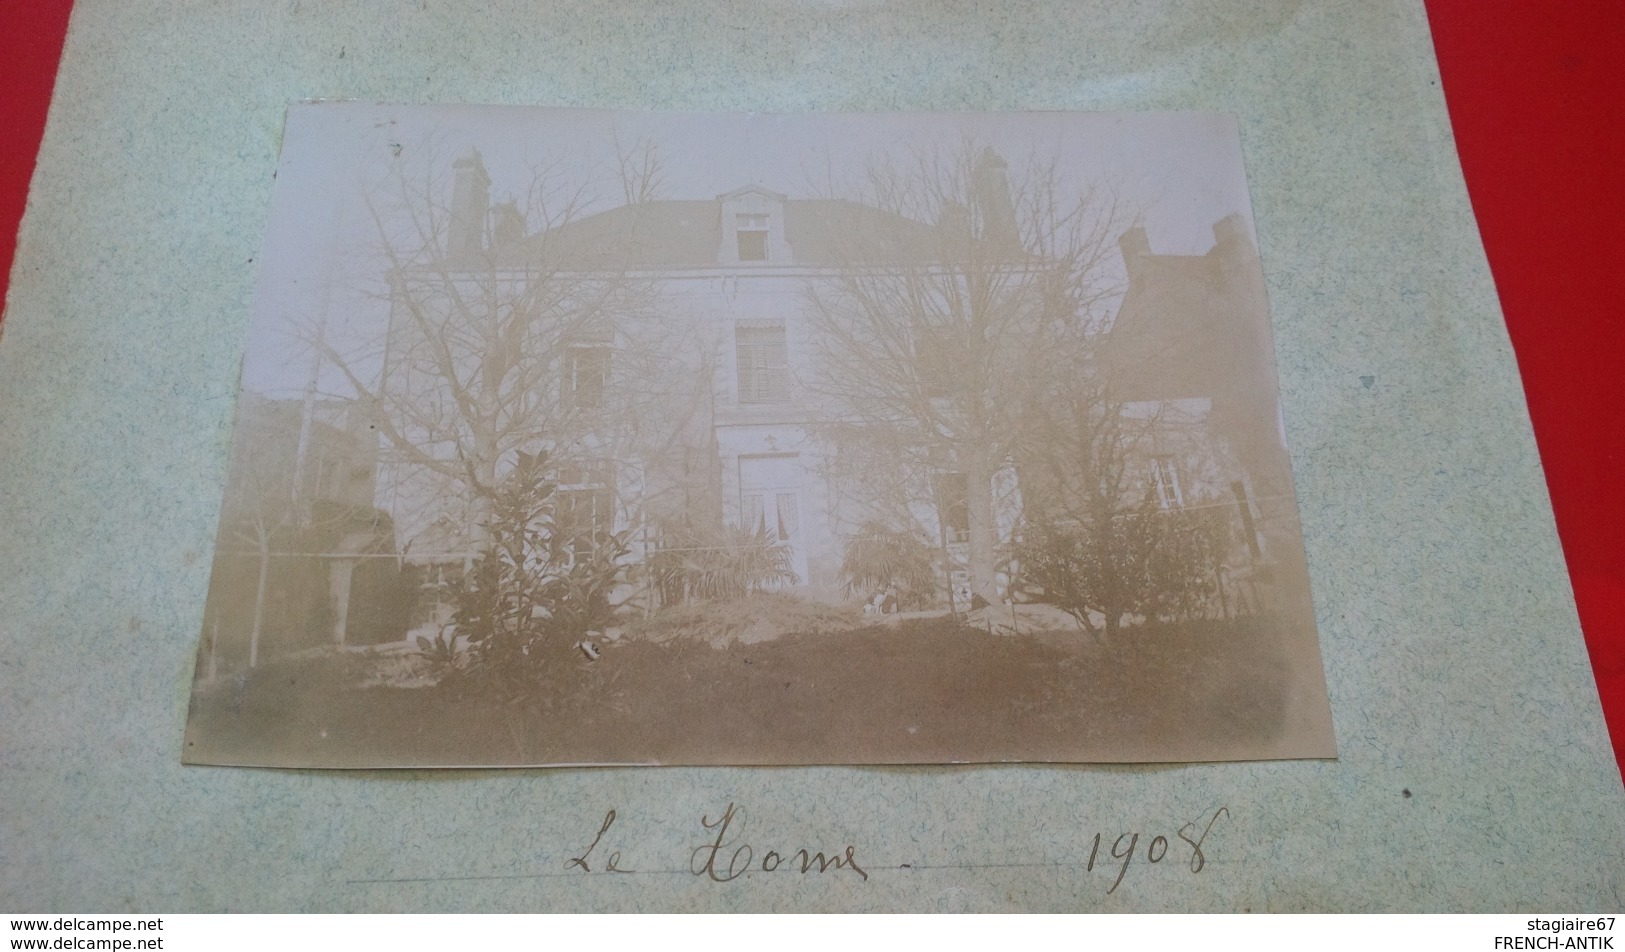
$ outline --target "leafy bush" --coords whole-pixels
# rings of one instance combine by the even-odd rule
[[[1116,630],[1124,613],[1159,618],[1196,618],[1208,610],[1217,589],[1216,571],[1228,541],[1228,525],[1220,508],[1163,510],[1149,497],[1141,506],[1117,512],[1091,526],[1075,521],[1029,523],[1017,548],[1024,580],[1039,587],[1039,598],[1068,611],[1085,626],[1093,628],[1090,613],[1102,614],[1108,636]]]
[[[1218,593],[1218,567],[1225,557],[1230,537],[1226,510],[1218,506],[1161,512],[1148,523],[1151,534],[1144,559],[1145,587],[1143,596],[1134,610],[1145,616],[1174,621],[1203,617],[1211,611]]]
[[[606,534],[585,548],[577,537],[557,531],[554,502],[555,483],[545,477],[546,456],[522,454],[518,467],[491,500],[491,514],[485,523],[487,546],[464,577],[454,618],[457,634],[467,638],[472,668],[516,673],[543,660],[545,647],[567,651],[589,631],[604,627],[613,618],[612,591],[623,581],[627,568],[621,561],[628,550],[628,532]]]

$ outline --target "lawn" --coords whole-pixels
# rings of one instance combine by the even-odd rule
[[[944,617],[862,624],[852,629],[796,631],[766,640],[733,639],[725,649],[702,637],[623,637],[592,660],[573,646],[558,646],[527,680],[482,678],[411,655],[332,653],[263,665],[248,675],[225,678],[194,691],[184,757],[190,762],[325,767],[516,765],[578,763],[761,764],[1234,759],[1267,749],[1285,728],[1289,675],[1280,624],[1263,616],[1237,620],[1145,624],[1124,629],[1109,648],[1082,632],[1015,635]]]

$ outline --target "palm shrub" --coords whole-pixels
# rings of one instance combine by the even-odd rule
[[[846,547],[841,567],[841,575],[848,595],[865,599],[895,584],[900,605],[912,610],[929,607],[937,582],[932,548],[914,533],[894,530],[877,520],[863,523]]]
[[[776,541],[763,527],[753,531],[729,524],[715,529],[685,525],[669,526],[662,534],[664,542],[653,558],[653,569],[664,601],[669,604],[690,599],[705,600],[741,598],[749,593],[799,583],[799,575],[794,571],[789,546]]]

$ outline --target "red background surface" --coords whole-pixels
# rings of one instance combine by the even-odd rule
[[[1625,300],[1625,190],[1621,124],[1625,111],[1625,83],[1618,71],[1625,58],[1625,5],[1616,0],[1428,0],[1427,7],[1462,165],[1521,371],[1580,615],[1617,757],[1625,763],[1625,562],[1619,545],[1625,537],[1625,492],[1620,484],[1625,453]]]
[[[1615,0],[1427,0],[1426,4],[1466,179],[1520,366],[1581,618],[1617,755],[1625,755],[1625,561],[1617,550],[1625,529],[1625,493],[1620,485],[1625,453],[1625,304],[1625,158],[1620,129],[1625,118],[1625,83],[1616,72],[1625,59],[1625,4]],[[0,36],[0,290],[9,276],[16,237],[71,7],[71,0],[3,0]]]

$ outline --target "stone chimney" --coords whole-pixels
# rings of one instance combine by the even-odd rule
[[[519,211],[516,201],[509,201],[497,205],[492,213],[491,242],[493,250],[511,247],[521,243],[526,235],[526,225],[523,214]]]
[[[1120,237],[1118,242],[1127,273],[1132,281],[1138,269],[1140,259],[1152,255],[1148,238],[1143,225],[1135,225],[1124,232]]]
[[[469,156],[454,162],[454,181],[450,217],[450,228],[446,250],[449,258],[458,259],[478,256],[484,250],[486,225],[489,209],[489,189],[491,182],[478,150],[474,148]]]
[[[1221,254],[1231,256],[1240,254],[1250,256],[1256,253],[1245,222],[1240,213],[1232,213],[1214,224],[1212,229],[1217,247]]]
[[[972,196],[981,217],[982,239],[989,244],[1017,249],[1020,241],[1018,225],[1009,190],[1007,163],[990,147],[986,147],[977,162],[972,179]]]

